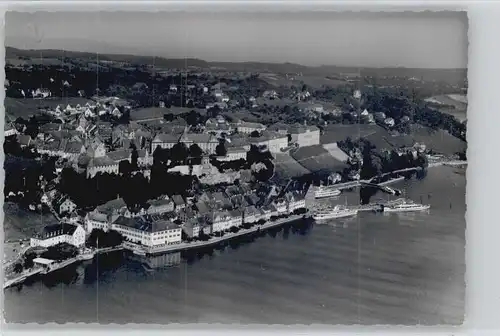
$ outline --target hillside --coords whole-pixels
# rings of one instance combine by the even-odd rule
[[[428,81],[441,81],[449,83],[462,83],[465,79],[467,75],[467,69],[417,69],[397,67],[393,68],[361,68],[326,65],[315,67],[310,67],[298,64],[288,63],[246,62],[209,62],[202,60],[188,57],[187,62],[188,66],[203,68],[217,67],[233,71],[264,72],[266,71],[280,73],[299,73],[324,76],[338,74],[349,74],[357,73],[363,77],[367,76],[384,77],[382,76],[411,77]],[[165,68],[183,68],[187,63],[185,59],[132,55],[133,54],[117,54],[99,53],[99,59],[102,60],[131,63],[132,64],[153,64],[153,57],[155,66]],[[40,53],[45,58],[79,58],[95,60],[98,54],[89,52],[67,51],[53,49],[41,50],[24,50],[6,46],[6,59],[18,59],[19,57],[32,58],[40,58]]]

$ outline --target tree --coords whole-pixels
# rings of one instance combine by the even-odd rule
[[[190,156],[198,158],[202,156],[203,155],[203,151],[202,150],[197,144],[194,144],[190,146],[189,151]]]
[[[21,273],[23,269],[23,268],[22,264],[18,263],[16,263],[13,268],[13,271],[16,273]]]
[[[187,158],[189,153],[187,148],[185,144],[183,143],[176,143],[171,149],[170,153],[171,157],[172,160],[176,162],[184,162]]]
[[[251,132],[250,135],[252,137],[257,138],[261,135],[260,134],[257,130],[255,130]]]
[[[136,147],[134,143],[131,143],[130,148],[132,149],[131,158],[131,163],[132,169],[137,169],[138,167],[138,152]]]
[[[221,139],[216,147],[216,155],[219,156],[226,156],[227,152],[227,150],[225,146],[225,140]]]

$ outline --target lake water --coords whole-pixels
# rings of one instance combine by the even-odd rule
[[[431,168],[423,181],[404,181],[394,186],[406,190],[406,197],[432,204],[431,213],[393,214],[388,215],[364,213],[353,219],[335,220],[323,225],[291,227],[257,238],[252,242],[238,244],[192,257],[178,254],[155,258],[149,261],[157,269],[152,270],[118,252],[77,266],[72,266],[50,277],[15,288],[5,290],[4,318],[8,322],[46,322],[153,323],[217,323],[306,324],[459,324],[463,321],[465,286],[465,176],[454,173],[454,168]],[[354,192],[349,198],[350,203],[357,200]],[[375,198],[387,197],[379,193]]]

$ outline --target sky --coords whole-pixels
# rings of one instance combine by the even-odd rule
[[[7,12],[5,24],[6,45],[26,49],[55,49],[107,53],[124,53],[172,58],[197,58],[209,61],[236,62],[288,62],[311,66],[325,65],[381,67],[438,68],[467,68],[467,15],[463,12],[418,12],[412,13],[326,12],[240,13],[152,12],[37,12],[33,13]]]

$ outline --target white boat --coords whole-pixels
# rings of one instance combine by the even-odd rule
[[[396,204],[392,204],[384,206],[384,212],[403,212],[422,211],[428,210],[430,209],[430,205],[419,204],[411,202],[404,201]]]
[[[94,252],[90,250],[85,250],[87,251],[83,251],[79,256],[80,259],[83,260],[89,260],[93,259],[94,255]]]
[[[323,220],[339,218],[349,217],[357,215],[358,211],[357,209],[351,209],[341,206],[338,206],[338,205],[331,209],[323,210],[319,211],[313,215],[313,219],[318,221]]]
[[[146,256],[146,252],[142,250],[136,249],[134,249],[133,252],[135,255],[142,256]]]
[[[330,187],[324,186],[319,186],[315,191],[315,198],[317,199],[321,198],[325,198],[337,196],[341,194],[341,191],[335,187],[333,186],[328,186]]]

